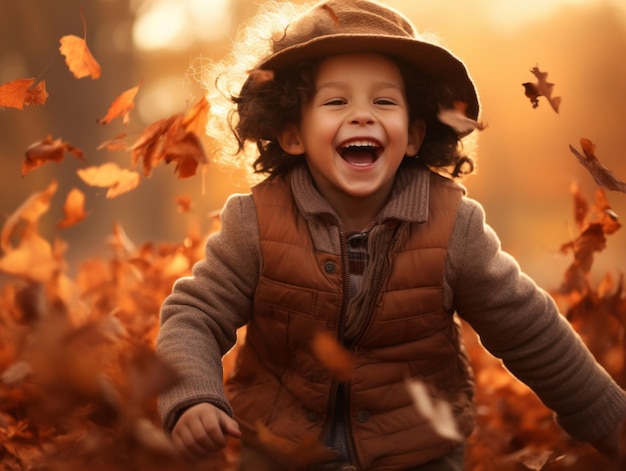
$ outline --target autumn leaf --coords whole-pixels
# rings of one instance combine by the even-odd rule
[[[101,67],[92,55],[86,43],[86,39],[81,38],[74,35],[66,35],[61,38],[59,50],[65,57],[66,64],[77,80],[90,75],[92,79],[98,79],[101,74]],[[83,35],[86,38],[86,23],[81,9],[81,17],[83,24]]]
[[[561,97],[552,97],[552,92],[555,84],[547,81],[548,72],[541,72],[537,65],[530,70],[537,79],[537,83],[526,82],[522,84],[525,90],[525,94],[530,100],[534,108],[537,108],[539,104],[538,98],[543,95],[548,101],[555,112],[558,113],[561,101]]]
[[[174,162],[176,166],[175,170],[181,178],[187,178],[196,174],[199,165],[209,163],[199,136],[203,133],[206,125],[209,105],[204,96],[186,113],[179,113],[151,124],[134,143],[130,148],[132,152],[132,162],[133,166],[142,161],[144,176],[150,176],[153,169],[162,161],[168,164]]]
[[[413,400],[416,409],[418,413],[429,421],[434,431],[439,435],[444,438],[462,443],[463,439],[459,431],[451,409],[451,405],[447,402],[436,398],[430,395],[425,384],[417,380],[407,380],[406,385]]]
[[[107,198],[113,198],[136,188],[140,181],[140,176],[137,172],[120,168],[115,162],[109,162],[99,166],[94,166],[77,170],[78,176],[88,185],[97,187],[108,188],[106,195]]]
[[[76,156],[80,160],[84,160],[82,150],[71,145],[67,142],[63,142],[60,137],[52,141],[52,137],[49,135],[43,140],[35,143],[28,147],[25,153],[25,159],[22,164],[22,176],[24,176],[48,162],[61,162],[64,158],[66,153],[69,152]]]
[[[126,143],[122,140],[126,137],[126,133],[120,133],[112,138],[101,143],[96,149],[99,150],[105,149],[111,151],[119,151],[126,150]]]
[[[190,212],[191,208],[192,202],[191,196],[187,195],[180,195],[175,198],[176,203],[178,211],[182,213],[186,213]]]
[[[320,362],[324,366],[339,380],[344,381],[349,381],[351,377],[354,360],[353,354],[339,344],[336,338],[331,332],[325,331],[319,331],[314,334],[311,345],[312,351],[315,356]]]
[[[127,90],[120,94],[112,103],[105,116],[97,120],[97,124],[105,125],[109,123],[117,117],[122,116],[124,125],[128,123],[130,118],[129,115],[130,111],[135,107],[134,99],[141,85],[141,81],[138,85]]]
[[[626,183],[615,176],[608,168],[601,164],[595,153],[595,145],[589,139],[581,138],[580,143],[583,153],[582,155],[577,149],[570,145],[569,148],[582,166],[586,168],[591,175],[597,185],[603,188],[614,191],[618,191],[626,193]]]
[[[45,79],[33,86],[35,79],[31,78],[27,79],[18,79],[4,84],[0,86],[0,107],[4,106],[16,108],[22,110],[25,105],[35,105],[44,104],[48,98],[48,94],[45,87]]]
[[[57,223],[57,227],[62,228],[66,228],[74,225],[80,222],[86,218],[87,214],[84,209],[85,196],[83,192],[76,188],[74,188],[68,193],[63,209],[65,218]]]
[[[453,128],[458,134],[467,134],[475,129],[479,130],[483,130],[486,126],[466,116],[466,112],[467,104],[463,102],[457,101],[453,103],[453,108],[441,108],[437,116],[439,121]]]

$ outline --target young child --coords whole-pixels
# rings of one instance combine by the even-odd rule
[[[269,177],[246,194],[231,196],[222,211],[222,229],[207,240],[206,257],[194,267],[193,276],[178,281],[163,306],[157,350],[181,374],[181,381],[159,398],[159,410],[177,448],[192,456],[203,456],[226,445],[226,436],[242,438],[242,470],[342,469],[377,470],[463,470],[464,440],[474,428],[473,379],[455,313],[474,327],[485,347],[554,410],[557,422],[574,438],[591,443],[617,463],[620,455],[619,429],[626,416],[626,394],[599,366],[547,294],[522,273],[514,259],[503,252],[478,203],[468,198],[456,178],[473,170],[473,159],[462,153],[461,140],[471,129],[457,131],[437,118],[442,109],[463,109],[470,120],[479,119],[479,100],[464,64],[444,48],[419,39],[411,23],[399,13],[371,0],[328,0],[310,8],[287,27],[232,99],[237,108],[231,124],[242,154],[250,142],[258,146],[254,170]],[[461,439],[440,435],[415,405],[407,381],[420,381],[434,398],[448,403]],[[316,354],[315,339],[328,332],[354,356],[349,376],[338,376]],[[248,325],[232,375],[223,383],[222,356],[234,346],[238,328]],[[275,443],[282,440],[303,452],[295,455]]]

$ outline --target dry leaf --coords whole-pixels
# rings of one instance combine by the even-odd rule
[[[18,79],[4,84],[0,86],[0,107],[4,106],[16,108],[22,110],[25,105],[33,105],[44,104],[48,98],[48,94],[45,87],[45,79],[33,86],[35,79],[31,78],[27,79]]]
[[[64,228],[72,226],[80,222],[86,218],[87,214],[84,209],[85,196],[83,192],[76,188],[72,188],[68,194],[63,208],[65,218],[57,223],[57,227]]]
[[[525,90],[525,94],[530,100],[534,108],[537,108],[539,104],[538,97],[543,96],[547,99],[554,111],[558,113],[561,101],[561,97],[552,97],[552,93],[554,86],[554,84],[547,81],[548,72],[541,72],[537,65],[530,70],[537,79],[537,83],[527,82],[522,84]]]
[[[87,185],[98,187],[108,188],[106,195],[107,198],[113,198],[130,191],[136,188],[140,182],[140,176],[137,172],[120,168],[115,162],[109,162],[99,166],[94,166],[77,170],[78,175]]]
[[[580,142],[583,153],[582,154],[570,144],[569,148],[581,165],[587,169],[598,186],[614,191],[618,191],[626,193],[626,183],[615,176],[608,168],[601,164],[595,153],[595,145],[589,139],[581,138]]]
[[[126,150],[127,146],[123,140],[126,136],[126,133],[120,133],[113,138],[105,141],[100,144],[96,149],[99,150],[105,149],[111,151],[121,151]]]
[[[123,116],[123,124],[127,124],[130,118],[129,115],[130,111],[135,107],[134,99],[141,85],[141,81],[138,85],[127,90],[120,94],[112,103],[105,116],[97,120],[97,124],[105,125],[109,123],[114,119],[120,116]]]
[[[435,432],[442,437],[459,442],[463,441],[452,412],[451,406],[448,402],[435,398],[430,395],[426,386],[421,381],[415,380],[408,380],[406,384],[417,410],[419,414],[428,419]]]
[[[64,158],[66,153],[69,152],[76,156],[80,160],[84,160],[82,150],[71,145],[67,142],[63,142],[61,138],[53,140],[49,134],[44,140],[35,143],[28,147],[25,153],[25,159],[22,164],[22,176],[24,176],[48,162],[61,162]]]
[[[453,108],[441,108],[437,116],[439,121],[453,128],[458,134],[467,134],[475,129],[479,130],[483,130],[486,126],[466,116],[466,112],[467,104],[462,102],[456,101]]]
[[[312,351],[316,358],[340,381],[349,381],[351,377],[354,360],[353,354],[339,344],[335,336],[330,331],[319,331],[314,334],[311,345]]]
[[[74,76],[78,79],[89,76],[93,79],[98,79],[101,74],[101,67],[92,55],[87,45],[85,40],[74,35],[66,35],[61,38],[59,50],[65,57],[66,64]]]
[[[191,196],[187,195],[180,195],[175,198],[178,211],[182,213],[186,213],[190,212],[192,204],[192,200]]]

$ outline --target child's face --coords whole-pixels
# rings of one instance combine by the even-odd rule
[[[309,167],[318,188],[328,200],[336,196],[367,197],[377,195],[386,197],[392,186],[394,176],[404,156],[416,154],[423,137],[423,125],[421,121],[410,126],[408,108],[403,77],[397,65],[383,55],[370,53],[331,55],[321,63],[316,78],[314,96],[303,106],[300,125],[286,132],[281,142],[286,151],[295,154],[304,153]]]

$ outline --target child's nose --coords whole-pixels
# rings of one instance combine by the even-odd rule
[[[355,105],[349,117],[349,122],[352,124],[363,125],[367,124],[371,124],[375,122],[375,118],[373,113],[369,106],[364,104],[360,105]]]

